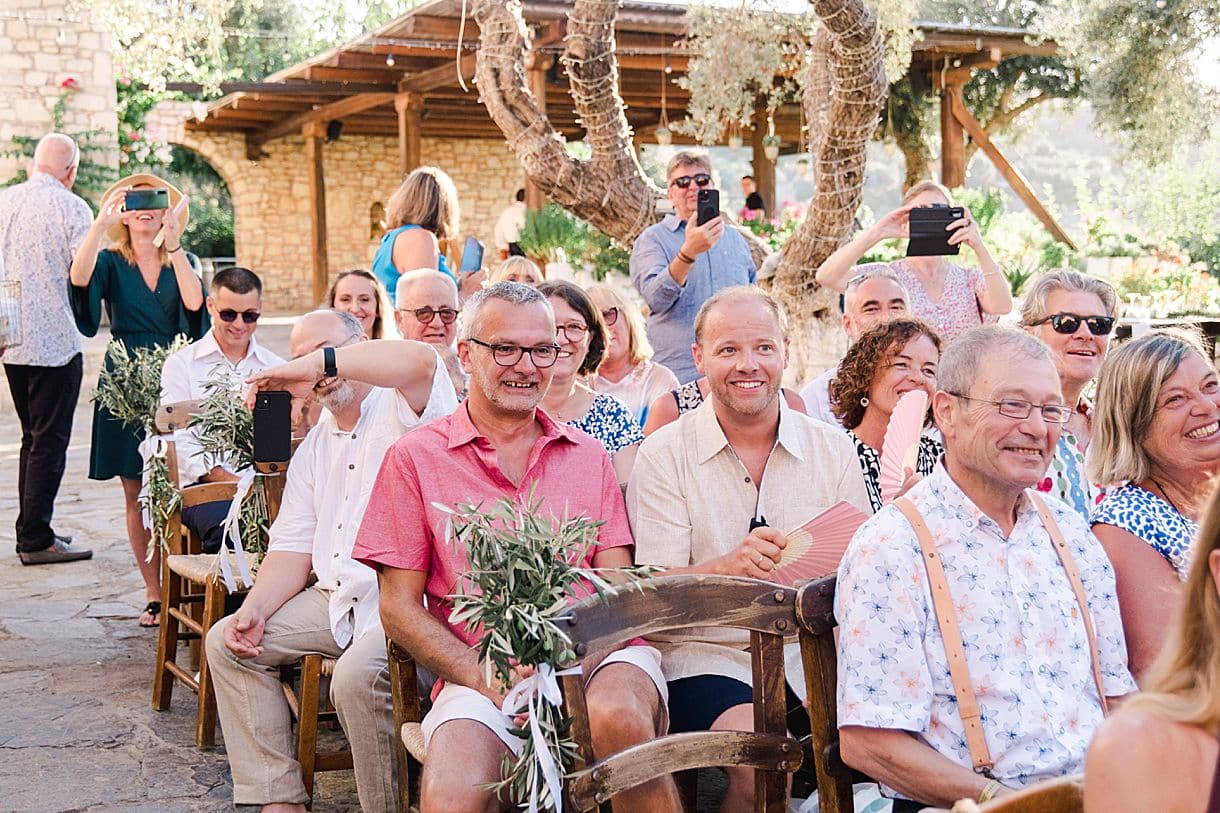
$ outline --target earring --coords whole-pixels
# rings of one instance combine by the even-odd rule
[[[861,397],[860,402],[859,401],[861,407],[867,408],[869,404],[869,399],[866,397]]]

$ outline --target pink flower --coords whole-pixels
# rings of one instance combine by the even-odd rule
[[[140,140],[141,136],[140,132],[134,129],[130,131],[129,140],[133,142]]]
[[[74,91],[79,91],[83,89],[75,77],[69,77],[62,81],[60,87],[65,90]]]

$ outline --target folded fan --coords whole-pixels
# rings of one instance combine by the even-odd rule
[[[917,468],[920,439],[926,416],[928,397],[926,392],[922,389],[909,391],[900,397],[891,415],[882,446],[879,482],[882,502],[888,504],[897,496],[904,482]]]
[[[787,544],[773,573],[773,580],[779,583],[794,585],[799,582],[823,577],[836,571],[849,542],[857,529],[868,518],[864,513],[847,501],[839,501],[813,518],[787,534]]]

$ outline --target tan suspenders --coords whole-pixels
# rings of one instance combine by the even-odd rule
[[[983,731],[977,697],[969,673],[960,631],[943,567],[936,546],[920,513],[908,498],[900,497],[893,502],[912,525],[920,545],[928,577],[934,609],[946,652],[951,679],[957,699],[958,710],[964,725],[966,739],[975,771],[989,775],[993,764]],[[1040,515],[1070,582],[1084,623],[1092,662],[1092,670],[1103,712],[1108,711],[1102,680],[1094,630],[1079,572],[1071,556],[1061,532],[1041,497],[1032,491],[1026,491]]]

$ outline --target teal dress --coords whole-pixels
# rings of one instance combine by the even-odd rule
[[[77,327],[84,336],[95,336],[99,327],[104,300],[113,338],[122,339],[129,352],[139,347],[168,346],[178,334],[185,334],[192,342],[202,337],[211,327],[206,308],[188,312],[182,302],[174,271],[168,264],[161,269],[155,292],[149,290],[138,268],[129,264],[119,253],[104,249],[99,255],[89,285],[82,288],[69,283],[69,295]],[[95,402],[91,444],[89,478],[100,480],[110,479],[116,475],[133,479],[141,478],[143,464],[137,448],[145,433],[128,427]],[[188,260],[198,269],[198,259],[188,253]]]
[[[394,265],[392,254],[394,243],[398,235],[410,229],[423,228],[417,225],[409,224],[395,229],[385,234],[377,251],[372,266],[372,273],[386,288],[391,304],[396,304],[396,295],[397,281],[401,273]],[[446,257],[443,253],[438,253],[438,270],[449,275],[457,281],[456,275],[449,269]]]

